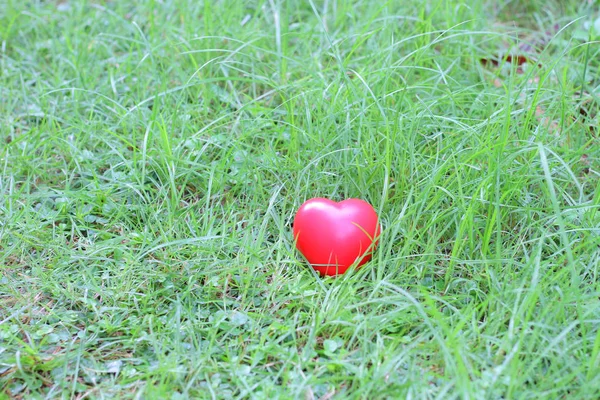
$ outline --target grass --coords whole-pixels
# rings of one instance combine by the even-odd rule
[[[600,11],[589,1],[482,2],[447,1],[184,1],[0,1],[0,398],[338,398],[585,399],[600,398],[600,140],[598,136],[599,34],[594,27]],[[336,199],[359,197],[376,206],[385,230],[372,262],[337,279],[320,279],[294,249],[290,223],[303,200],[321,196]],[[528,40],[548,40],[543,50],[527,55],[540,63],[487,65],[480,63]]]

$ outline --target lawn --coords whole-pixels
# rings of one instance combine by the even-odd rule
[[[323,0],[198,1],[0,0],[0,398],[288,399],[599,399],[600,389],[600,9],[595,1]],[[366,199],[377,211],[383,228],[378,247],[369,263],[335,278],[318,276],[295,248],[291,225],[299,205],[313,197]]]

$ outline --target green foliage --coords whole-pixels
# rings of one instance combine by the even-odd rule
[[[0,0],[0,398],[337,398],[600,398],[600,145],[597,128],[599,73],[597,11],[590,2],[478,2],[435,0],[421,2],[327,1],[28,1]],[[385,228],[373,262],[338,279],[321,279],[310,270],[294,250],[291,225],[295,210],[309,197],[360,197],[374,204]],[[524,65],[481,63],[530,40],[549,42]]]

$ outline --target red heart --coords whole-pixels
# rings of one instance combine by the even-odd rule
[[[314,269],[322,275],[327,275],[331,276],[344,273],[355,261],[359,260],[357,267],[362,265],[371,259],[371,255],[377,245],[380,232],[380,227],[377,214],[370,204],[360,199],[348,199],[338,203],[334,201],[322,198],[314,198],[305,202],[299,209],[294,219],[293,232],[297,248],[304,256]]]

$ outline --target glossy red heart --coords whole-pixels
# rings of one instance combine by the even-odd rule
[[[371,259],[372,252],[376,249],[381,228],[376,212],[370,204],[360,199],[349,199],[339,202],[321,198],[314,198],[303,203],[297,212],[293,224],[293,233],[297,248],[304,256],[314,269],[322,275],[336,275],[343,274],[358,259],[357,267],[362,265]]]

